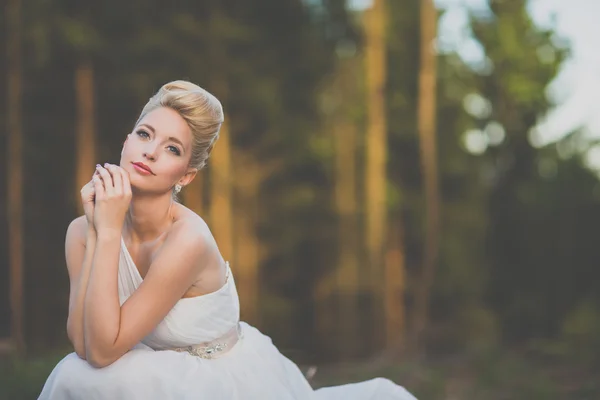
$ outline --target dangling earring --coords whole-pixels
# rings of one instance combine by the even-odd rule
[[[178,184],[176,184],[174,189],[176,194],[180,192],[182,188],[182,186]]]

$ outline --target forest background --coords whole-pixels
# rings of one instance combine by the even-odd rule
[[[316,365],[315,387],[384,375],[403,385],[422,399],[585,399],[600,396],[600,247],[596,242],[600,216],[600,182],[588,156],[599,149],[594,138],[581,126],[552,141],[541,140],[539,122],[557,105],[547,90],[570,57],[570,43],[550,26],[534,24],[526,0],[489,0],[483,13],[469,13],[468,32],[484,54],[481,64],[466,63],[459,50],[445,47],[437,26],[448,10],[428,0],[375,0],[358,9],[342,0],[180,0],[169,4],[155,1],[5,0],[0,21],[0,89],[0,147],[6,150],[0,162],[0,285],[0,399],[35,399],[54,364],[70,350],[66,334],[68,279],[64,259],[64,235],[69,222],[82,212],[78,193],[98,162],[117,162],[121,146],[146,101],[165,81],[187,78],[214,93],[225,105],[226,123],[206,169],[182,193],[180,201],[207,220],[235,274],[244,319],[270,336],[283,353],[307,370]]]

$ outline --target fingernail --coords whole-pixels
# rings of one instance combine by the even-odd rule
[[[96,164],[96,168],[100,168],[101,167],[100,164]]]

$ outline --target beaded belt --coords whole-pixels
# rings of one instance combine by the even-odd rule
[[[191,355],[206,359],[214,359],[224,354],[234,346],[243,336],[240,324],[238,322],[232,329],[219,338],[212,341],[207,342],[195,345],[170,349],[179,352],[187,352]]]

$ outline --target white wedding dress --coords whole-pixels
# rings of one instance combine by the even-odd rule
[[[215,292],[197,297],[181,299],[158,326],[142,342],[111,365],[97,370],[72,352],[58,363],[47,380],[40,395],[40,400],[189,400],[196,399],[219,400],[239,399],[258,400],[417,400],[403,388],[386,379],[378,378],[362,382],[313,390],[297,366],[278,351],[270,339],[255,328],[239,320],[239,301],[231,269],[227,266],[228,277],[225,285]],[[121,305],[133,293],[143,280],[122,241],[118,280]]]

